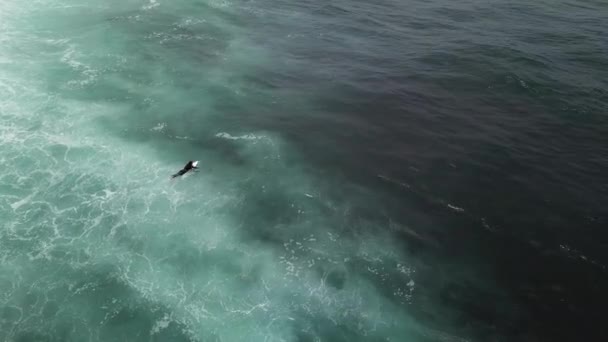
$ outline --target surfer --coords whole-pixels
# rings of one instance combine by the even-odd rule
[[[175,178],[179,176],[181,176],[190,171],[198,169],[197,165],[198,163],[198,161],[189,161],[184,167],[183,169],[182,169],[171,177],[171,178]]]

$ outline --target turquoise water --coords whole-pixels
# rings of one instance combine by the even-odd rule
[[[415,292],[415,271],[386,234],[343,236],[336,212],[349,211],[349,204],[331,199],[331,189],[314,177],[279,133],[243,129],[222,106],[260,105],[282,92],[253,88],[249,79],[258,67],[270,68],[269,52],[260,49],[234,21],[229,3],[180,1],[167,4],[137,1],[122,2],[45,1],[36,3],[4,2],[0,10],[3,33],[1,81],[2,113],[2,232],[0,236],[2,315],[0,339],[12,341],[138,341],[237,341],[290,341],[303,338],[314,340],[326,334],[341,339],[356,335],[397,339],[418,329],[402,308]],[[383,297],[364,276],[346,272],[355,265],[370,272],[405,280],[395,291],[396,302]],[[168,177],[189,159],[201,159],[202,172],[171,182]],[[291,99],[288,95],[276,101],[278,107]]]
[[[570,269],[587,273],[589,283],[607,284],[601,245],[563,228],[578,223],[595,233],[606,219],[600,204],[607,188],[597,167],[605,165],[605,118],[599,114],[606,103],[604,70],[601,4],[589,3],[587,8],[552,12],[530,5],[529,11],[543,12],[546,17],[519,16],[526,4],[508,9],[473,3],[450,7],[437,3],[339,3],[197,0],[104,1],[46,0],[26,2],[10,0],[0,3],[0,325],[0,341],[471,341],[544,340],[547,326],[567,317],[555,303],[570,295],[572,312],[585,311],[586,300],[574,298],[587,283],[568,284],[567,274],[529,285],[522,280],[555,261],[557,273]],[[547,36],[535,44],[533,26],[545,35],[545,25],[570,12],[579,23],[571,38],[587,37],[588,55],[553,69],[569,53]],[[172,181],[169,177],[190,160],[200,160],[201,171]],[[503,23],[519,22],[530,34],[529,40],[503,30]],[[572,323],[595,334],[595,317]],[[499,37],[519,42],[522,53],[502,47]],[[551,133],[576,121],[580,126],[555,138]],[[552,178],[544,175],[545,157],[556,163]],[[556,139],[548,153],[537,145],[548,137]],[[553,158],[554,148],[571,160]],[[466,49],[473,41],[488,49]],[[548,30],[567,35],[567,26]],[[547,219],[532,220],[529,210]],[[573,193],[559,193],[560,185]]]

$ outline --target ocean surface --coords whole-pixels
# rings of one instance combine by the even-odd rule
[[[336,0],[2,0],[0,12],[0,341],[311,341],[497,342],[508,341],[608,341],[608,2],[600,0],[511,1]],[[170,179],[188,160],[200,160],[200,172]]]

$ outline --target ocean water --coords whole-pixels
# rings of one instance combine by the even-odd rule
[[[382,0],[378,1],[160,0],[3,0],[0,9],[0,341],[438,341],[607,341],[608,269],[608,3],[599,0],[511,1]],[[200,172],[174,180],[168,178],[189,160],[200,160]]]

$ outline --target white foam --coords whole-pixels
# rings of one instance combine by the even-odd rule
[[[410,189],[411,187],[410,185],[404,182],[397,181],[386,176],[381,174],[380,174],[376,176],[380,177],[379,178],[391,183],[398,185],[407,189]]]
[[[76,45],[72,44],[69,44],[63,54],[61,61],[65,63],[71,67],[75,71],[79,72],[83,79],[76,80],[72,80],[68,81],[68,85],[72,86],[76,85],[85,86],[94,82],[99,76],[99,71],[84,63],[79,60],[83,59],[83,55],[78,51]]]
[[[145,10],[149,10],[157,7],[161,4],[156,0],[149,0],[149,2],[148,4],[143,6],[142,9]]]
[[[170,324],[171,322],[171,318],[167,315],[166,314],[163,318],[156,321],[153,327],[151,328],[150,335],[153,335],[158,333],[162,330],[167,328]]]
[[[451,204],[447,204],[447,206],[448,208],[453,210],[457,212],[463,212],[466,211],[462,208],[455,206]]]
[[[165,122],[161,122],[151,128],[152,131],[156,131],[163,132],[166,127],[167,126]]]
[[[415,272],[416,271],[407,266],[400,263],[397,263],[397,267],[396,267],[399,272],[406,275],[411,276],[411,274]]]
[[[33,193],[22,199],[18,201],[11,204],[11,207],[14,211],[18,209],[29,202],[35,194],[36,193]]]
[[[234,140],[258,140],[266,138],[265,136],[259,136],[252,134],[247,134],[239,136],[233,136],[229,134],[224,132],[220,132],[215,135],[217,137],[225,139]]]

